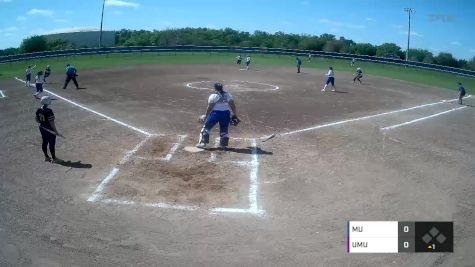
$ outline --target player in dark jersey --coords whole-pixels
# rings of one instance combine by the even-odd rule
[[[363,82],[360,80],[363,76],[363,73],[360,67],[359,66],[356,70],[355,76],[353,80],[354,84],[355,83],[357,79],[361,84]]]
[[[42,150],[45,157],[45,161],[49,162],[53,162],[53,163],[57,161],[55,153],[56,136],[61,136],[56,129],[54,121],[55,117],[53,111],[48,107],[51,103],[51,98],[48,96],[43,96],[41,99],[41,107],[37,109],[36,114],[36,120],[39,124],[39,128],[42,138]],[[51,155],[51,159],[47,152],[48,144]]]
[[[458,82],[459,88],[458,87],[459,93],[459,102],[460,106],[462,104],[462,100],[466,93],[465,89],[461,82]]]

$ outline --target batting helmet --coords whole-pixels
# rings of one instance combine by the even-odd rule
[[[40,103],[43,105],[50,105],[51,103],[51,98],[48,96],[45,96],[41,97]]]

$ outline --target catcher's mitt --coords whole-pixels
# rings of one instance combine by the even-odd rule
[[[233,115],[231,119],[231,125],[236,126],[240,123],[240,119],[235,115]]]

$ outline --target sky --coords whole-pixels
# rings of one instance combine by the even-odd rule
[[[407,45],[408,15],[403,9],[407,7],[416,9],[411,18],[411,48],[424,48],[436,54],[440,52],[451,52],[456,58],[470,59],[475,56],[475,0],[299,0],[172,0],[105,0],[104,30],[134,29],[157,30],[171,28],[194,27],[205,27],[218,29],[228,27],[238,30],[251,32],[259,30],[273,33],[279,31],[290,33],[319,35],[323,33],[329,33],[359,42],[370,43],[376,45],[388,42],[395,43],[405,50]],[[54,0],[33,1],[29,0],[0,0],[0,49],[11,47],[18,47],[24,38],[35,35],[83,30],[99,30],[102,5],[102,0],[78,0],[74,1]]]

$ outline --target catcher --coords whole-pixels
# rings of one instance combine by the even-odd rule
[[[237,126],[240,121],[237,115],[236,107],[233,98],[231,94],[223,90],[223,85],[219,82],[214,84],[215,93],[211,94],[208,99],[208,104],[206,112],[204,115],[200,116],[199,121],[204,124],[200,134],[200,138],[197,147],[202,148],[206,148],[210,138],[210,133],[213,127],[218,123],[220,127],[220,142],[219,149],[226,149],[229,142],[228,132],[229,124]]]

